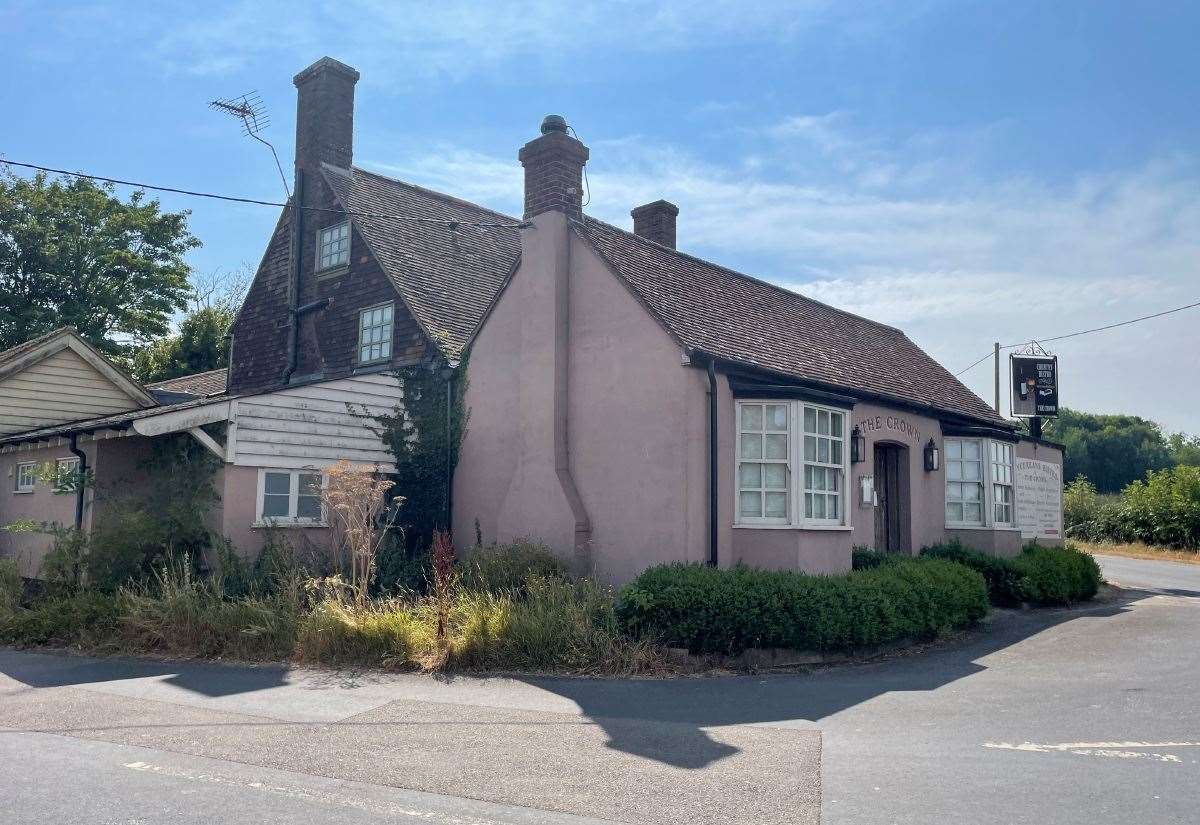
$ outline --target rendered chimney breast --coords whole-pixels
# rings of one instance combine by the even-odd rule
[[[567,133],[568,129],[567,123],[562,116],[554,114],[549,114],[544,118],[540,128],[541,134],[547,134],[552,132]]]

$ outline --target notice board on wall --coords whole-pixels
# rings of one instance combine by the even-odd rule
[[[1062,539],[1062,484],[1061,465],[1034,459],[1018,458],[1016,462],[1015,489],[1017,522],[1024,538],[1039,538]]]

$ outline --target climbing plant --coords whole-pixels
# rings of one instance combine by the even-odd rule
[[[435,530],[448,530],[447,515],[450,484],[469,414],[464,405],[466,385],[464,363],[450,379],[451,402],[447,405],[447,378],[427,367],[404,368],[396,372],[402,392],[402,402],[389,414],[375,417],[382,439],[395,458],[396,470],[392,495],[401,498],[395,522],[401,528],[379,553],[377,583],[382,590],[403,587],[422,589],[426,582],[430,546]]]

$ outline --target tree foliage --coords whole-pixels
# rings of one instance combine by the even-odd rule
[[[188,212],[163,212],[157,200],[147,200],[140,190],[123,201],[114,194],[114,187],[80,178],[49,179],[43,173],[27,179],[8,173],[0,176],[0,349],[5,349],[62,326],[72,326],[102,352],[121,357],[139,344],[169,334],[171,315],[186,308],[191,291],[185,253],[201,244],[187,229]]]
[[[1174,462],[1168,440],[1160,427],[1152,421],[1133,415],[1102,415],[1081,412],[1063,408],[1056,419],[1046,420],[1042,435],[1065,445],[1064,479],[1067,483],[1079,476],[1086,476],[1100,493],[1117,493],[1131,482],[1145,477],[1147,473],[1172,466]]]
[[[132,370],[135,376],[145,382],[159,381],[229,366],[229,331],[236,313],[225,307],[217,306],[198,309],[187,316],[181,323],[178,334],[159,339],[139,350],[133,357]]]

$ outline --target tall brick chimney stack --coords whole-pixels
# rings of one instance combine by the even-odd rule
[[[296,128],[296,165],[298,169],[317,170],[322,161],[344,169],[349,169],[352,163],[354,88],[360,76],[355,69],[329,57],[323,57],[294,76],[294,84],[298,90]]]
[[[589,156],[588,148],[567,133],[567,124],[560,115],[547,115],[541,125],[541,136],[531,141],[521,148],[518,156],[525,170],[525,199],[524,218],[530,219],[539,214],[550,211],[561,211],[571,218],[579,219],[582,215],[582,173]]]
[[[662,199],[634,208],[631,212],[634,222],[634,233],[640,236],[671,248],[676,248],[676,227],[679,207]]]

